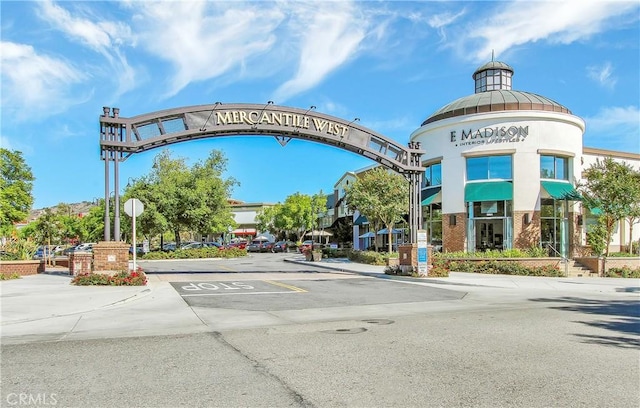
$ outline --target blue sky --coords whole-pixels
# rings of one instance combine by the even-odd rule
[[[99,158],[98,118],[104,106],[120,107],[120,116],[128,117],[170,108],[213,103],[267,103],[302,108],[317,106],[316,111],[346,119],[360,118],[360,124],[404,144],[429,115],[448,103],[474,92],[471,76],[476,68],[494,58],[514,67],[513,89],[544,95],[564,105],[586,121],[585,146],[640,153],[640,5],[639,1],[572,1],[476,2],[438,1],[291,2],[287,1],[179,2],[126,1],[122,2],[21,1],[1,3],[1,57],[2,82],[0,147],[20,151],[35,175],[34,209],[104,197],[104,164]],[[295,139],[283,148],[273,137],[230,137],[179,143],[169,147],[174,157],[185,157],[191,164],[206,157],[212,149],[222,150],[228,161],[228,174],[240,182],[232,197],[248,202],[280,202],[293,193],[331,192],[336,181],[345,173],[374,164],[366,158],[331,147]],[[121,184],[148,173],[159,150],[133,155],[120,166]]]

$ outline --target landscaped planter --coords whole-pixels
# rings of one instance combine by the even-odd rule
[[[10,276],[14,274],[17,274],[21,276],[33,275],[45,272],[45,264],[43,260],[20,260],[12,261],[8,260],[0,261],[0,274],[7,276]]]

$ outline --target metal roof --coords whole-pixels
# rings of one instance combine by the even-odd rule
[[[509,90],[496,90],[494,91],[481,92],[460,98],[446,105],[434,113],[423,122],[421,126],[440,120],[448,118],[472,114],[505,111],[531,110],[559,112],[564,113],[571,114],[570,110],[564,106],[548,98],[535,94],[526,92]]]
[[[507,64],[503,62],[497,61],[491,61],[487,63],[478,68],[474,73],[472,77],[473,78],[475,79],[475,75],[480,72],[483,71],[491,69],[497,69],[510,71],[513,73],[514,71],[512,67]]]

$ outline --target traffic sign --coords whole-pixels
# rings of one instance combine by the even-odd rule
[[[144,205],[143,204],[139,199],[135,198],[129,198],[124,204],[124,209],[127,215],[131,216],[133,217],[135,212],[135,216],[138,216],[142,214],[144,209]]]

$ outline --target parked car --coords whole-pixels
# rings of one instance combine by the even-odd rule
[[[261,251],[262,252],[274,252],[274,248],[273,250],[275,243],[273,242],[265,242],[262,244]]]
[[[79,245],[74,245],[76,246],[71,246],[63,249],[60,253],[64,256],[67,256],[74,252],[78,246]]]
[[[295,247],[294,243],[290,241],[277,241],[273,246],[272,252],[289,252],[289,249]]]
[[[176,249],[176,243],[172,242],[173,243],[167,243],[163,244],[162,249],[162,251],[175,251]]]
[[[74,251],[92,251],[92,248],[95,243],[83,243],[75,247]]]
[[[246,241],[241,241],[237,242],[233,242],[226,245],[226,248],[231,248],[246,249],[247,243]]]
[[[137,244],[136,247],[137,247],[136,250],[137,255],[144,255],[145,253],[143,244]],[[133,246],[131,245],[129,249],[129,254],[133,255]]]
[[[274,243],[262,240],[253,240],[252,242],[247,245],[245,249],[249,252],[267,252],[271,251],[271,247]]]
[[[298,248],[300,253],[304,253],[306,250],[310,250],[312,249],[314,244],[313,240],[305,240]]]
[[[58,245],[53,245],[49,246],[45,245],[43,246],[39,246],[36,251],[33,257],[35,259],[42,259],[55,256],[55,253],[61,249]]]

